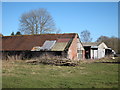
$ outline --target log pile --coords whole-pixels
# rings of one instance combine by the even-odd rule
[[[40,59],[38,60],[27,60],[26,63],[35,64],[46,64],[51,65],[64,66],[75,66],[79,64],[77,62],[66,59],[61,60],[53,59]]]

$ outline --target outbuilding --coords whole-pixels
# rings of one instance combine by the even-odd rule
[[[22,57],[32,58],[33,57],[38,57],[42,55],[43,53],[47,53],[52,55],[55,56],[61,56],[61,57],[73,60],[79,60],[84,59],[84,49],[82,44],[79,38],[79,35],[76,33],[65,33],[63,34],[47,34],[31,35],[25,35],[9,36],[3,36],[1,37],[2,41],[2,44],[1,43],[0,45],[2,45],[2,48],[0,51],[2,52],[3,56],[3,58],[7,56],[8,55],[22,55]]]
[[[107,46],[104,42],[85,42],[84,41],[83,46],[85,50],[85,58],[88,59],[99,59],[104,57],[107,56],[111,55],[113,52],[113,50]]]

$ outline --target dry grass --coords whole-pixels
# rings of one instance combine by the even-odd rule
[[[9,61],[4,61],[2,62],[3,72],[3,88],[93,88],[91,87],[100,88],[117,88],[118,86],[118,72],[117,68],[118,66],[117,64],[113,64],[95,63],[87,63],[87,61],[81,61],[85,63],[82,63],[78,66],[73,67],[65,66],[46,65],[41,64],[37,65],[35,65],[29,64],[22,60],[7,60]]]
[[[22,58],[22,56],[21,55],[17,55],[9,56],[8,54],[7,59],[8,60],[21,60]]]

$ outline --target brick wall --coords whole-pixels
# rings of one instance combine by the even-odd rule
[[[72,60],[77,60],[77,35],[76,33],[75,37],[72,42],[68,51],[68,58]]]

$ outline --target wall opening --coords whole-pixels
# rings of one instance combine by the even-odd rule
[[[90,59],[91,58],[90,54],[91,56],[91,51],[90,53],[91,47],[89,46],[84,46],[85,52],[85,57],[86,59]]]

